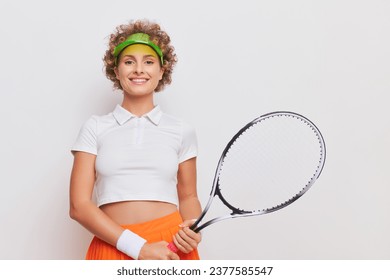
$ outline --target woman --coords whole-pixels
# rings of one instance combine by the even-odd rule
[[[74,160],[70,183],[70,216],[95,235],[88,250],[86,259],[199,259],[197,247],[201,239],[200,234],[194,232],[188,228],[200,214],[201,209],[196,190],[196,164],[197,146],[195,132],[190,126],[178,119],[162,112],[159,106],[155,106],[153,100],[154,93],[162,90],[164,86],[171,83],[172,70],[177,61],[169,36],[162,30],[158,24],[143,20],[119,26],[109,39],[109,47],[104,57],[106,76],[114,83],[114,87],[123,91],[122,105],[118,104],[112,113],[102,116],[93,116],[84,124],[72,149]],[[168,242],[173,242],[179,250],[177,254],[167,248]],[[96,201],[92,199],[93,191],[96,195]]]

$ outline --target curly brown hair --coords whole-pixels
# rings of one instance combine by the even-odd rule
[[[177,57],[174,51],[174,47],[170,44],[171,42],[169,35],[165,31],[161,30],[159,24],[145,20],[138,20],[134,21],[131,21],[127,24],[120,25],[116,27],[116,31],[110,35],[108,47],[103,58],[106,75],[108,79],[112,81],[115,89],[123,89],[119,81],[116,77],[115,70],[116,67],[115,60],[113,53],[116,46],[124,41],[131,35],[135,33],[144,33],[150,35],[150,40],[158,46],[159,46],[163,53],[164,64],[162,66],[164,73],[155,90],[155,92],[161,91],[166,85],[170,84],[172,80],[171,76],[175,65],[177,62]]]

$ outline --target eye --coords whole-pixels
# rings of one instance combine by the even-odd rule
[[[125,63],[123,64],[130,65],[136,63],[132,60],[127,60],[123,62]]]
[[[147,60],[146,59],[145,64],[149,65],[153,65],[154,63],[154,61],[152,60]]]

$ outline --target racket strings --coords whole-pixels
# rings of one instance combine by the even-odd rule
[[[321,139],[316,129],[304,119],[288,115],[278,115],[263,119],[254,122],[243,131],[232,143],[223,160],[219,174],[220,186],[220,191],[223,196],[231,205],[238,206],[242,209],[250,211],[262,211],[277,208],[294,200],[305,192],[319,174],[323,154]],[[246,189],[239,193],[240,189]]]

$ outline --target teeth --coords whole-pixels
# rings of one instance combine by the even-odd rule
[[[145,79],[132,79],[133,82],[138,83],[142,83],[148,81]]]

